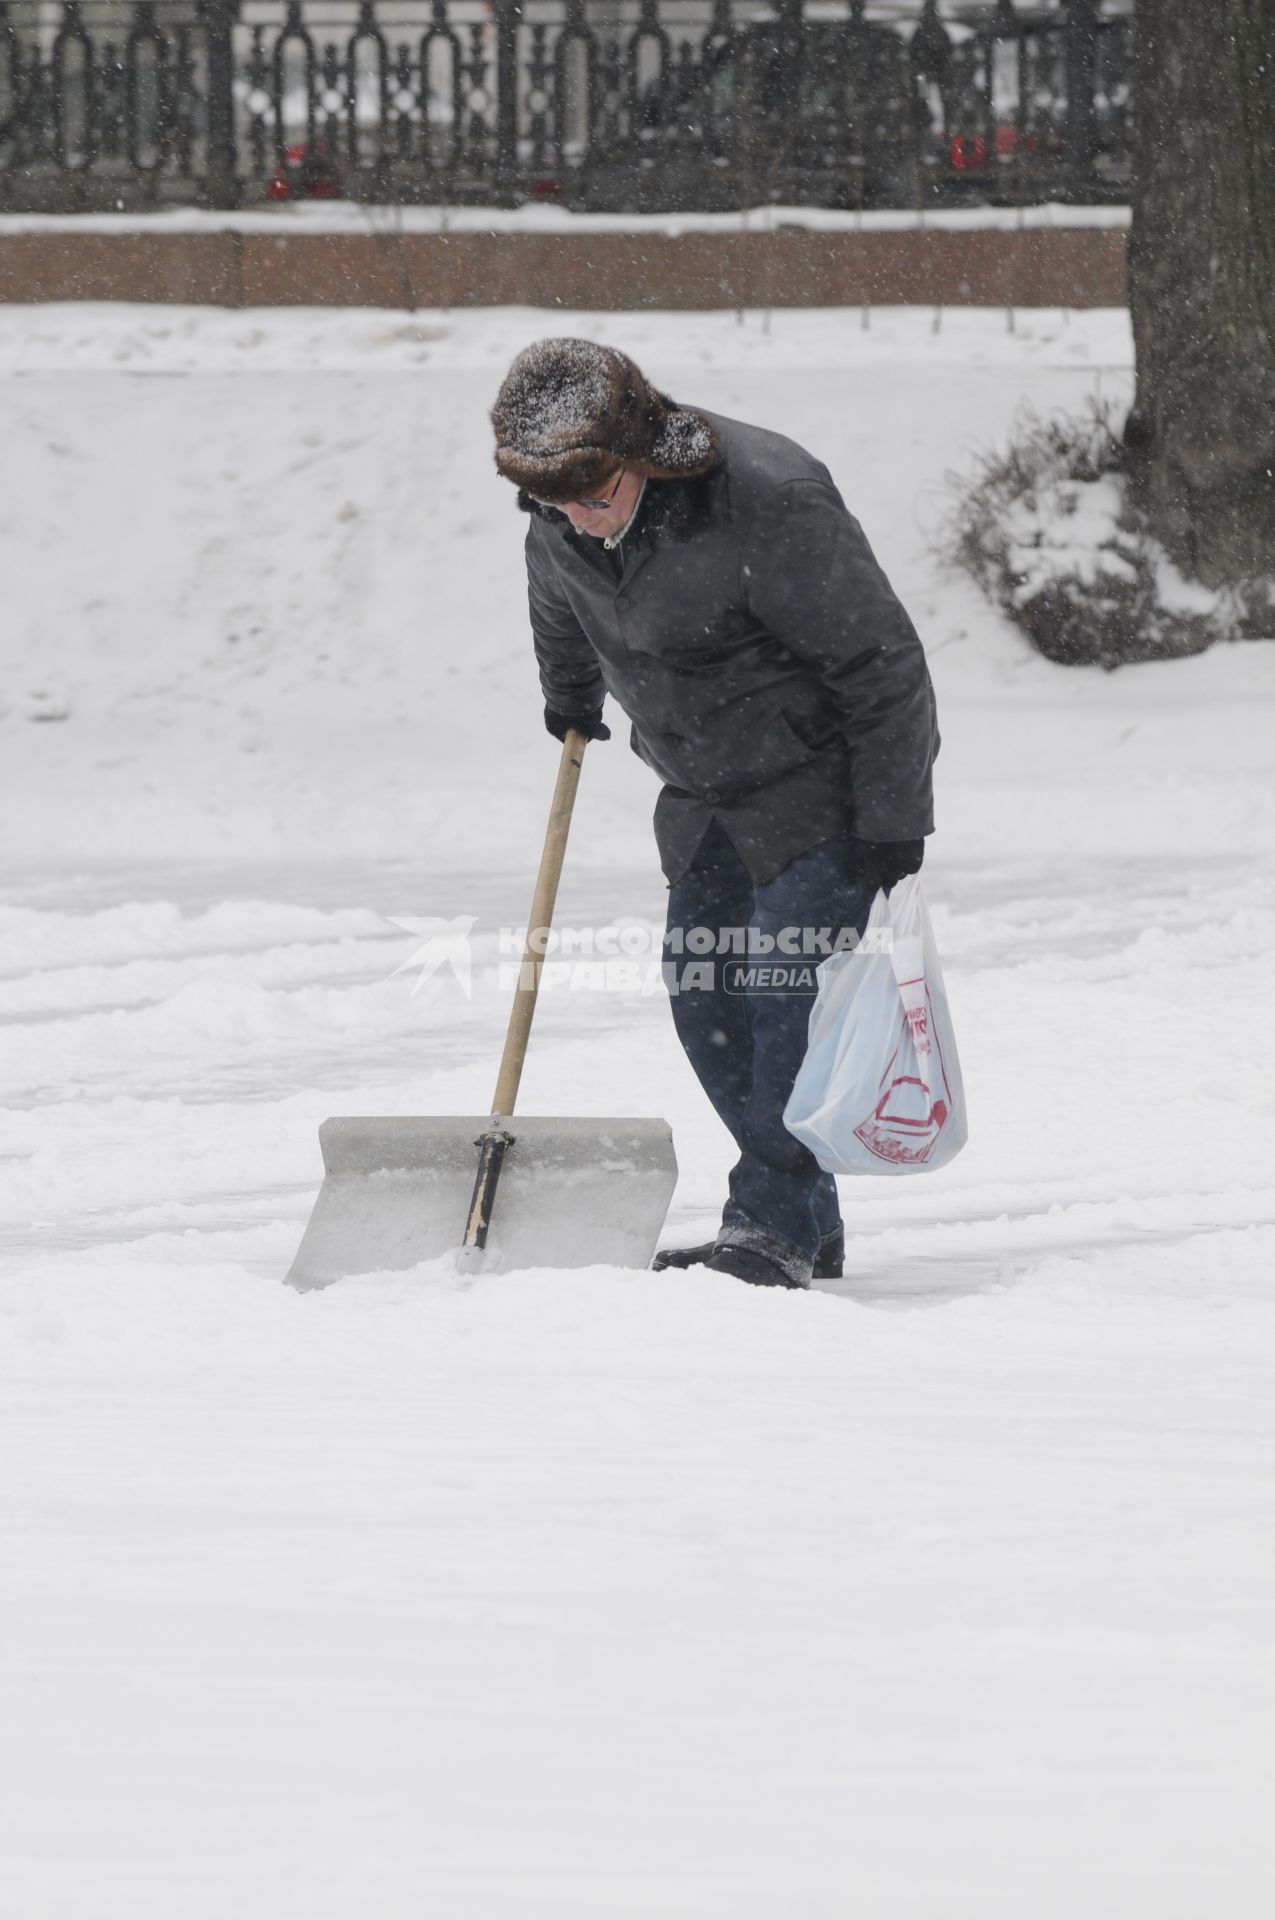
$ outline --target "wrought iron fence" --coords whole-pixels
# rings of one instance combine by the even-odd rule
[[[296,197],[340,197],[385,204],[515,204],[540,198],[595,210],[728,209],[769,202],[846,208],[1122,199],[1127,189],[1131,20],[1127,0],[1057,0],[1053,6],[939,4],[939,0],[774,0],[343,0],[0,0],[0,208],[61,211],[188,203],[222,208]]]

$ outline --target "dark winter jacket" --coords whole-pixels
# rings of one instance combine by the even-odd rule
[[[662,866],[670,881],[682,877],[715,813],[757,882],[765,881],[818,841],[846,832],[874,841],[914,839],[933,831],[931,767],[938,740],[932,689],[920,640],[823,465],[782,435],[709,414],[721,448],[719,464],[699,480],[649,482],[637,523],[624,541],[622,573],[598,540],[573,531],[565,516],[522,499],[532,516],[526,543],[531,621],[545,700],[559,713],[587,712],[610,693],[632,721],[632,747],[665,782],[654,816]]]

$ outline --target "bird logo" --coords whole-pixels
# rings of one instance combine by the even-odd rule
[[[472,997],[472,954],[470,938],[477,916],[461,915],[451,919],[434,916],[386,916],[389,921],[420,942],[413,954],[394,970],[393,978],[416,969],[417,976],[411,988],[412,998],[446,967],[468,998]]]

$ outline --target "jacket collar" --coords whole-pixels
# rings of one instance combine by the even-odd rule
[[[692,537],[710,518],[710,486],[719,469],[715,468],[705,475],[685,480],[648,480],[637,531],[643,541],[684,541]],[[521,489],[516,497],[519,510],[539,518],[565,532],[569,532],[569,524],[561,513],[536,501]]]

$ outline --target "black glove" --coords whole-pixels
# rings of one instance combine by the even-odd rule
[[[545,726],[552,736],[564,742],[568,729],[582,732],[588,740],[610,740],[611,729],[602,722],[602,706],[583,713],[567,714],[558,712],[545,705]]]
[[[883,889],[887,892],[904,876],[920,871],[924,855],[924,839],[880,842],[852,839],[851,854],[855,866],[873,892]]]

